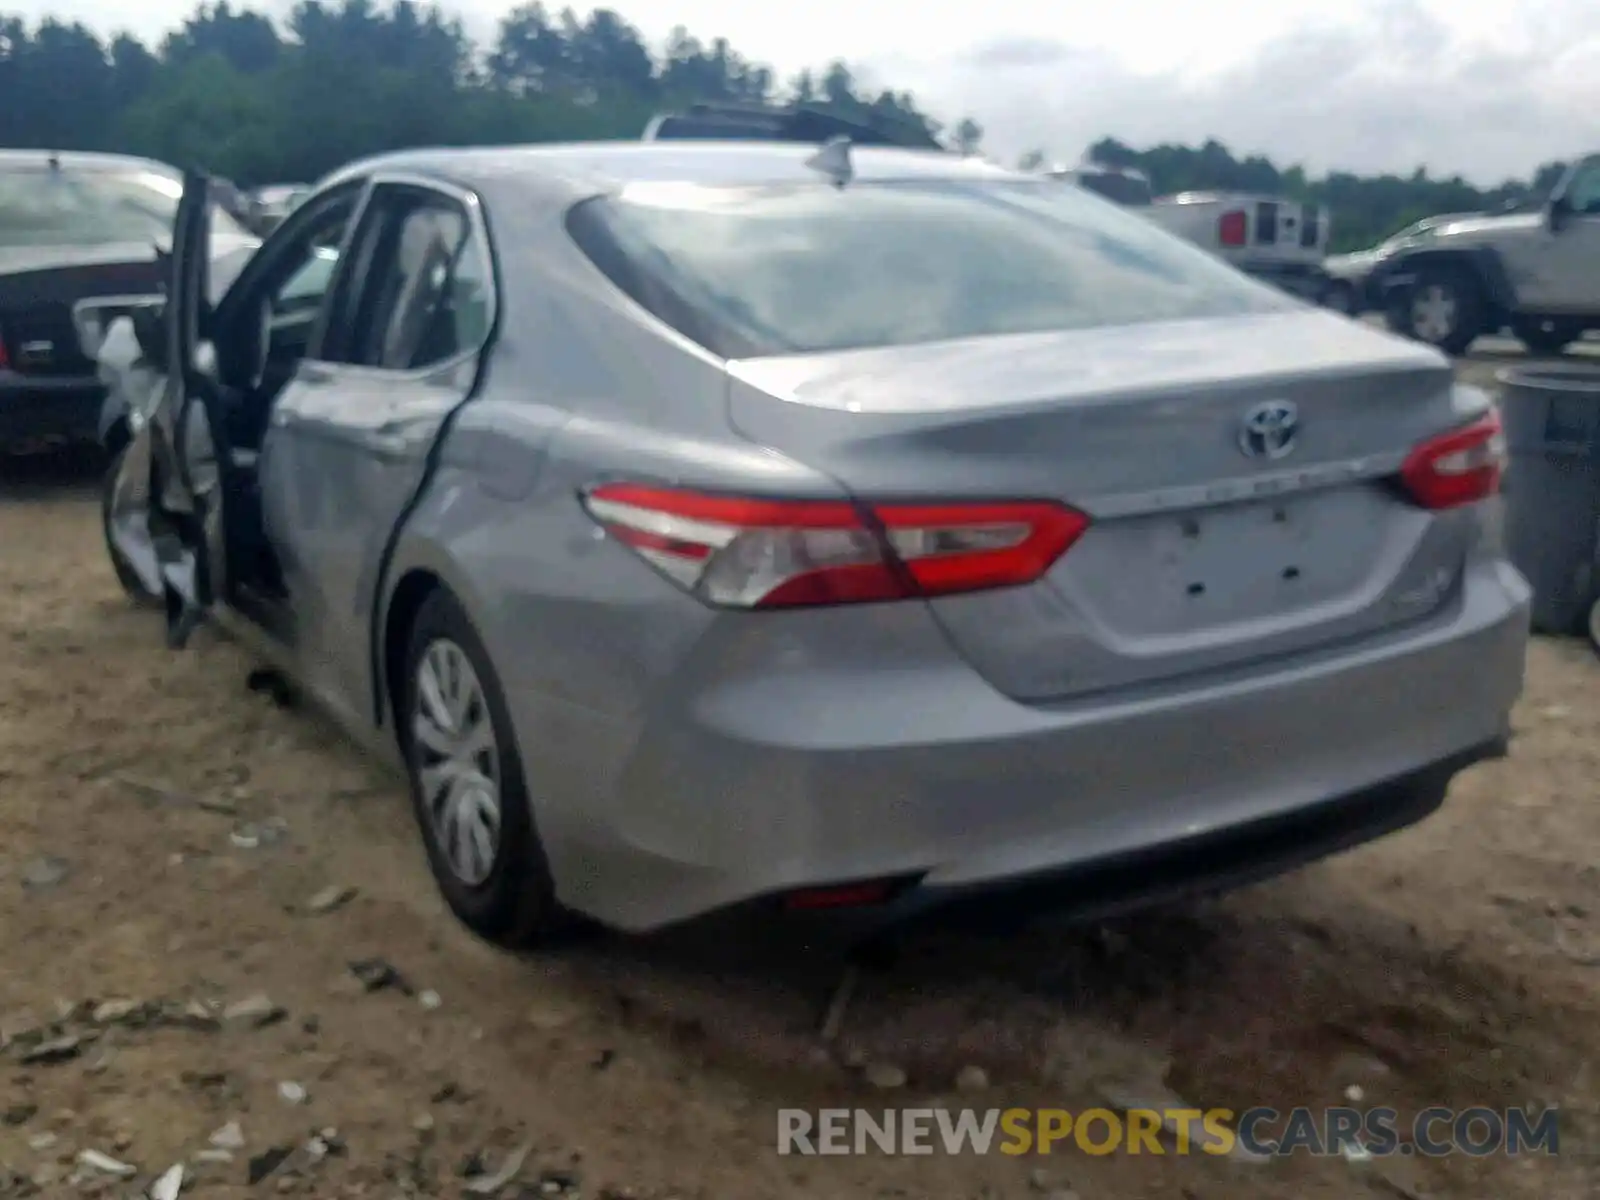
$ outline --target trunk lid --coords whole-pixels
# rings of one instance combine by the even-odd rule
[[[1034,586],[940,598],[931,605],[959,651],[1000,690],[1019,699],[1042,701],[1210,670],[1362,636],[1428,615],[1447,602],[1463,566],[1473,527],[1471,514],[1426,512],[1404,500],[1391,481],[1411,446],[1472,416],[1458,411],[1450,366],[1436,353],[1317,310],[731,363],[730,420],[743,435],[832,474],[856,494],[876,498],[1059,498],[1093,517],[1090,531]],[[1250,417],[1292,414],[1293,445],[1274,458]]]

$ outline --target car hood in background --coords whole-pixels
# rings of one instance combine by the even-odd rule
[[[1524,234],[1543,230],[1546,225],[1545,215],[1541,212],[1493,216],[1468,217],[1437,226],[1430,232],[1429,244],[1447,239],[1463,239],[1475,241],[1487,241],[1500,234]]]
[[[1388,252],[1374,249],[1364,251],[1330,256],[1324,260],[1323,269],[1329,274],[1337,278],[1348,280],[1358,279],[1368,274],[1387,256]]]

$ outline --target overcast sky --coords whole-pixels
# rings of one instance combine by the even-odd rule
[[[726,35],[737,50],[776,67],[783,76],[842,56],[875,84],[913,91],[924,107],[947,122],[969,113],[985,127],[989,152],[1008,159],[1037,146],[1061,160],[1076,160],[1088,143],[1107,133],[1136,145],[1216,136],[1237,152],[1265,152],[1281,164],[1299,160],[1318,172],[1331,166],[1408,172],[1418,165],[1488,183],[1528,174],[1538,162],[1600,149],[1600,0],[1229,0],[1209,5],[1166,0],[968,0],[962,4],[906,0],[617,0],[613,4],[657,45],[678,22],[703,38]],[[108,0],[13,0],[8,9],[80,20],[102,31],[128,29],[151,41],[193,9],[189,0],[146,0],[137,8]],[[487,40],[508,5],[487,0],[456,0],[443,6],[461,14],[473,35]],[[287,0],[266,0],[250,7],[286,12]]]

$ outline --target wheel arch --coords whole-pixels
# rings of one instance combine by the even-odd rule
[[[441,590],[450,594],[466,613],[486,645],[491,641],[478,615],[483,611],[479,598],[448,556],[429,543],[402,541],[389,563],[373,627],[372,648],[372,717],[375,728],[397,733],[400,702],[398,691],[403,674],[409,634],[417,615],[430,596]]]
[[[1494,313],[1504,318],[1516,310],[1516,294],[1503,260],[1492,246],[1430,248],[1409,253],[1384,267],[1384,291],[1407,288],[1419,272],[1428,269],[1444,268],[1469,272],[1482,286],[1485,299]]]

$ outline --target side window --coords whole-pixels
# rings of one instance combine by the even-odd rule
[[[455,341],[461,350],[482,346],[489,333],[491,317],[491,301],[494,284],[489,272],[487,248],[480,245],[476,235],[469,232],[467,241],[460,253],[451,280],[448,317]]]
[[[289,319],[299,316],[311,317],[318,311],[328,294],[338,262],[339,251],[355,207],[355,196],[349,196],[339,200],[314,219],[311,226],[295,231],[293,247],[286,250],[284,262],[273,271],[274,276],[282,281],[270,289],[273,318]]]
[[[367,265],[345,362],[396,370],[416,370],[445,361],[480,344],[487,332],[491,283],[481,246],[475,241],[467,214],[450,198],[437,193],[395,185],[362,238],[373,251],[358,261]]]

